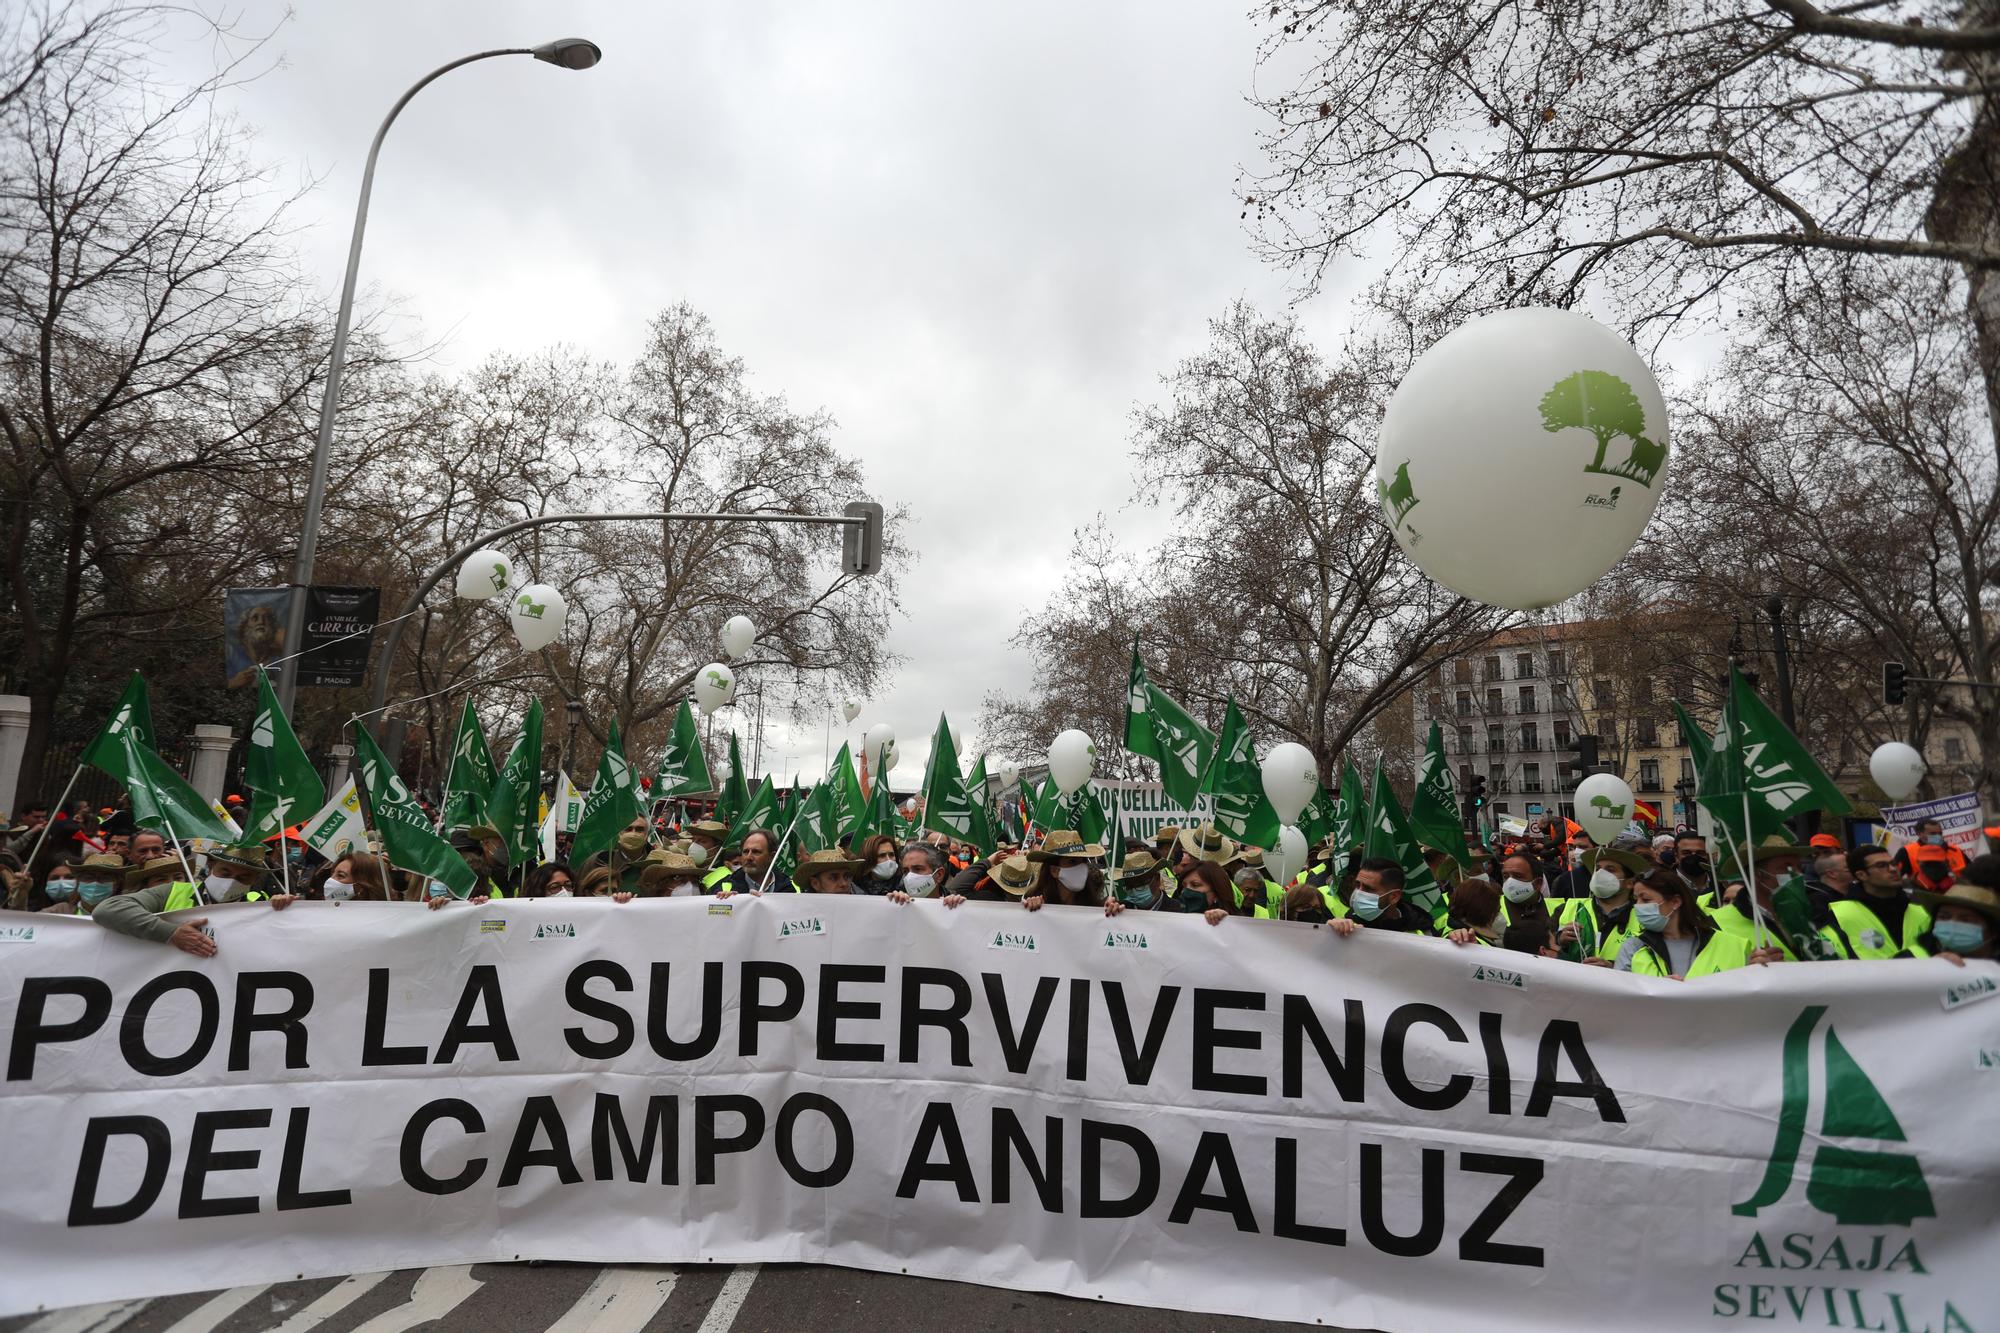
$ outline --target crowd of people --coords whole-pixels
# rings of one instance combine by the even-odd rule
[[[558,835],[554,859],[511,861],[496,829],[476,825],[451,832],[451,846],[472,870],[477,888],[462,900],[441,883],[394,870],[378,852],[355,847],[325,859],[290,834],[263,844],[180,849],[120,811],[28,805],[0,855],[9,910],[90,916],[105,927],[207,957],[218,947],[205,918],[173,915],[206,904],[259,900],[279,911],[297,901],[407,901],[436,909],[509,897],[634,899],[794,892],[882,897],[898,905],[932,899],[948,910],[972,903],[1093,911],[1196,913],[1215,926],[1236,919],[1312,922],[1343,938],[1368,930],[1436,937],[1455,946],[1524,952],[1646,976],[1688,979],[1753,964],[1834,959],[1994,959],[2000,951],[2000,854],[1965,858],[1932,822],[1896,853],[1815,833],[1803,847],[1778,835],[1755,848],[1748,875],[1691,828],[1651,838],[1629,833],[1600,848],[1574,824],[1553,840],[1537,833],[1468,855],[1424,849],[1437,893],[1417,902],[1404,865],[1327,841],[1287,884],[1268,877],[1264,849],[1239,844],[1209,823],[1123,842],[1120,857],[1066,829],[1049,830],[989,854],[936,832],[901,841],[889,832],[841,838],[833,848],[794,847],[781,859],[778,833],[761,827],[738,831],[698,810],[637,815],[607,850],[572,866],[567,835]],[[1777,911],[1776,894],[1795,877],[1808,905],[1804,917]]]

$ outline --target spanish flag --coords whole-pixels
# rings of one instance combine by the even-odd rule
[[[1658,828],[1661,818],[1661,812],[1657,807],[1642,800],[1635,799],[1635,814],[1638,820],[1649,828]]]

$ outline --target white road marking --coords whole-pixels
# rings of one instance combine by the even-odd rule
[[[348,1277],[278,1326],[274,1333],[305,1333],[341,1311],[385,1280],[390,1275],[387,1271],[368,1274],[357,1274]]]
[[[678,1280],[675,1271],[655,1268],[605,1267],[572,1306],[546,1333],[638,1333],[668,1300]]]
[[[21,1333],[110,1333],[124,1324],[150,1302],[146,1298],[88,1305],[56,1311],[42,1317],[24,1329]]]
[[[733,1269],[712,1303],[697,1333],[728,1333],[744,1305],[760,1269],[760,1265],[745,1265]]]
[[[471,1265],[427,1268],[417,1279],[406,1303],[381,1313],[359,1326],[353,1333],[404,1333],[420,1324],[443,1317],[480,1289],[484,1283],[471,1277]]]
[[[165,1333],[211,1333],[225,1320],[269,1289],[268,1285],[258,1286],[240,1286],[221,1292],[173,1324]]]

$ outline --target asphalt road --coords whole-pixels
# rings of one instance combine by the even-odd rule
[[[860,1333],[982,1333],[1031,1329],[1038,1333],[1277,1333],[1300,1325],[1117,1305],[970,1284],[806,1265],[720,1267],[485,1264],[466,1267],[410,1269],[97,1305],[0,1320],[0,1333],[401,1333],[418,1328],[450,1333]]]

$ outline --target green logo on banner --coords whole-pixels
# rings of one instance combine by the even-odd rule
[[[1806,1187],[1806,1201],[1844,1226],[1910,1225],[1916,1218],[1937,1216],[1927,1182],[1915,1154],[1875,1145],[1906,1144],[1906,1135],[1878,1088],[1843,1046],[1829,1022],[1821,1039],[1825,1074],[1819,1144],[1813,1155]],[[1736,1216],[1752,1217],[1783,1199],[1791,1190],[1804,1137],[1812,1091],[1811,1057],[1814,1034],[1826,1012],[1826,1006],[1808,1006],[1785,1035],[1782,1053],[1782,1096],[1776,1136],[1762,1179],[1752,1198],[1731,1208]],[[1866,1146],[1850,1146],[1854,1140],[1866,1141]]]

